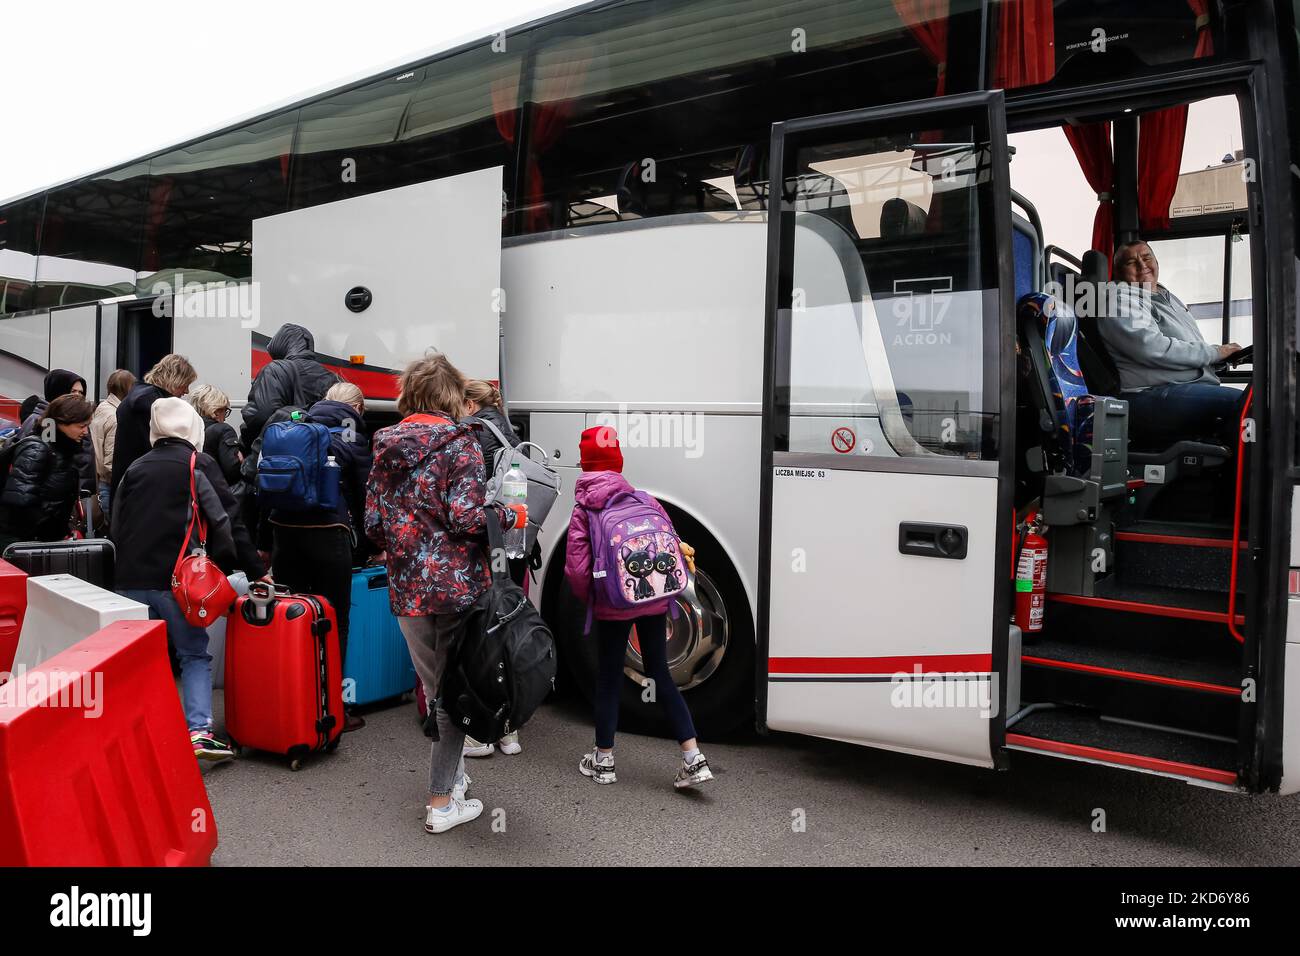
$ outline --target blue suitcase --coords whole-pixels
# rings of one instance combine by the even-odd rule
[[[415,688],[416,676],[405,640],[390,609],[387,571],[382,567],[373,567],[354,572],[352,580],[351,607],[344,672],[344,703],[362,705],[403,695]]]

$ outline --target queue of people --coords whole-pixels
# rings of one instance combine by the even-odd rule
[[[286,324],[271,342],[272,360],[253,381],[240,435],[225,421],[232,409],[228,395],[209,383],[193,387],[200,376],[184,356],[167,354],[138,383],[126,369],[114,372],[98,409],[86,400],[84,379],[60,369],[46,377],[46,402],[33,409],[15,446],[0,452],[0,473],[10,463],[0,500],[0,533],[7,541],[69,538],[73,510],[89,464],[90,487],[107,515],[116,552],[118,592],[149,607],[150,617],[164,621],[180,667],[180,695],[196,758],[217,761],[232,757],[230,745],[214,735],[209,633],[187,621],[172,589],[176,556],[195,546],[190,519],[195,507],[207,527],[206,551],[219,568],[325,598],[335,609],[341,653],[346,653],[353,567],[382,563],[388,574],[390,603],[428,701],[433,725],[425,830],[441,833],[479,816],[483,803],[469,798],[464,757],[521,753],[517,730],[495,741],[475,741],[452,722],[437,695],[459,625],[492,580],[486,538],[490,521],[504,529],[523,526],[519,512],[488,498],[488,480],[499,452],[519,444],[495,384],[466,379],[444,354],[413,361],[399,377],[398,423],[368,435],[364,394],[315,359],[308,330]],[[613,751],[623,659],[630,630],[635,624],[643,658],[678,737],[682,757],[673,784],[693,787],[712,779],[687,708],[666,667],[666,599],[629,611],[605,606],[592,584],[592,547],[588,529],[611,498],[633,489],[623,476],[621,455],[613,429],[587,430],[580,439],[581,469],[564,570],[574,594],[592,603],[599,660],[594,748],[580,759],[579,773],[601,785],[615,782]],[[257,505],[257,455],[268,424],[283,420],[306,421],[328,427],[330,463],[339,467],[340,494],[334,507],[302,510]],[[510,576],[522,587],[535,554],[510,561]],[[345,730],[365,723],[349,713]]]

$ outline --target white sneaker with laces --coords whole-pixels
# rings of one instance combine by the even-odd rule
[[[463,756],[475,758],[492,756],[495,748],[492,743],[483,743],[478,741],[471,737],[466,736],[464,741],[463,750]]]
[[[503,737],[497,742],[497,746],[501,753],[507,755],[516,755],[522,752],[522,748],[519,742],[519,735],[517,730],[508,734]]]
[[[467,792],[472,781],[469,775],[466,773],[458,780],[454,782],[453,786],[452,795],[453,799],[465,801]]]
[[[464,800],[456,798],[454,794],[445,812],[428,806],[424,824],[426,832],[433,834],[444,832],[459,825],[474,820],[482,813],[483,805],[479,800],[474,799]]]
[[[613,755],[600,755],[598,749],[594,749],[590,754],[584,754],[579,766],[580,773],[590,778],[597,784],[612,784],[616,782]]]
[[[680,789],[698,786],[714,779],[706,760],[701,753],[691,764],[687,765],[683,762],[679,769],[674,781],[674,787]]]

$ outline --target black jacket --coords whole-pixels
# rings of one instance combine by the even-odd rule
[[[169,392],[140,380],[121,402],[117,411],[117,423],[111,480],[111,494],[115,498],[119,486],[128,468],[138,459],[150,451],[150,422],[152,403],[161,398],[171,397]]]
[[[75,456],[81,488],[90,493],[94,493],[97,489],[95,458],[93,443],[88,433],[82,441],[81,446]],[[40,400],[35,406],[31,414],[23,421],[20,436],[25,438],[34,435],[39,435],[42,421],[48,409],[49,400]]]
[[[305,410],[323,399],[327,391],[339,379],[315,358],[313,335],[305,328],[292,324],[284,324],[269,341],[267,350],[273,361],[261,370],[252,384],[247,403],[242,411],[241,444],[247,455],[271,417],[277,410],[286,406],[295,406]]]
[[[312,405],[307,414],[310,421],[333,428],[353,428],[353,441],[347,441],[344,433],[331,434],[331,452],[340,468],[341,493],[338,508],[334,513],[319,511],[289,512],[276,509],[267,516],[259,530],[259,546],[269,551],[273,533],[267,525],[315,526],[341,524],[353,529],[355,558],[360,561],[372,551],[364,528],[366,490],[372,463],[370,441],[362,419],[350,405],[326,399]]]
[[[78,462],[81,445],[58,432],[53,442],[46,442],[38,436],[26,437],[14,450],[13,462],[0,499],[4,511],[3,522],[6,531],[20,540],[57,541],[69,536],[72,509],[78,497],[80,477]]]
[[[239,440],[233,426],[203,416],[203,422],[205,427],[203,452],[216,461],[229,487],[238,496],[239,490],[236,486],[242,482],[241,462],[239,455]]]
[[[113,501],[110,532],[116,548],[116,588],[123,589],[167,590],[190,519],[189,461],[194,448],[181,438],[162,438],[127,471]],[[204,453],[198,453],[195,470],[200,502],[208,527],[208,554],[226,574],[242,569],[251,579],[263,576],[266,571],[240,518],[238,505],[214,460]]]
[[[493,473],[493,463],[497,452],[501,447],[500,443],[489,429],[481,424],[474,422],[475,419],[489,420],[510,442],[512,448],[517,446],[520,440],[512,425],[506,417],[498,408],[489,405],[482,408],[476,413],[465,420],[472,425],[481,447],[485,465],[486,477],[490,479]]]

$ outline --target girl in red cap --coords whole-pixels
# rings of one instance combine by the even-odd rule
[[[600,520],[601,510],[636,491],[622,475],[623,460],[616,432],[607,426],[585,429],[579,442],[582,473],[574,487],[576,505],[569,524],[565,574],[573,594],[589,606],[595,621],[598,661],[595,713],[596,747],[581,759],[579,771],[600,785],[616,782],[613,751],[623,670],[630,631],[635,624],[646,675],[654,682],[655,696],[669,718],[681,747],[682,761],[674,781],[675,788],[696,787],[714,778],[698,746],[694,725],[688,708],[669,671],[666,654],[666,617],[672,599],[668,597],[629,608],[607,606],[593,585],[592,523]],[[661,505],[647,494],[644,499],[657,511],[669,529],[672,525]],[[693,551],[683,543],[680,550],[688,562]]]

